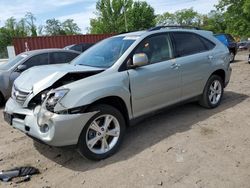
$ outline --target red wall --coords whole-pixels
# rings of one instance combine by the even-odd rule
[[[68,45],[74,44],[85,43],[95,43],[106,38],[113,36],[113,34],[90,34],[86,35],[77,35],[57,36],[45,36],[33,37],[15,38],[13,39],[13,43],[15,50],[16,54],[18,54],[24,52],[26,48],[25,49],[25,45],[26,41],[29,49],[30,50],[42,49],[47,48],[62,48]]]

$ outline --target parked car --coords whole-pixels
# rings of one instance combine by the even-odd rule
[[[75,44],[64,47],[64,49],[70,50],[74,50],[79,52],[83,52],[87,50],[89,48],[95,44],[93,43],[82,43],[78,44]]]
[[[245,42],[240,42],[238,45],[238,49],[241,50],[249,50],[250,48],[250,41],[243,41]]]
[[[42,50],[37,50],[25,52],[16,56],[16,57],[10,60],[9,62],[0,64],[0,103],[3,104],[3,102],[9,98],[11,94],[11,90],[14,80],[24,71],[34,66],[52,64],[68,63],[78,56],[80,53],[78,52],[59,49],[44,49]],[[33,79],[33,76],[31,76],[30,79]]]
[[[122,142],[126,128],[141,117],[168,106],[191,99],[197,99],[201,105],[207,108],[215,108],[220,104],[224,89],[228,84],[231,73],[228,49],[213,36],[212,32],[199,30],[185,29],[170,29],[156,27],[150,30],[123,34],[106,39],[102,41],[83,53],[69,64],[49,66],[35,67],[25,72],[15,81],[11,97],[7,102],[4,112],[5,119],[9,124],[27,134],[51,146],[77,145],[81,155],[93,160],[99,160],[109,157],[117,151]]]
[[[227,46],[230,52],[230,62],[234,62],[235,57],[237,53],[237,43],[233,37],[229,34],[218,34],[214,35],[217,39]]]

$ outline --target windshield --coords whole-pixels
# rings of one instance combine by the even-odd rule
[[[21,54],[17,56],[10,60],[6,63],[1,64],[0,66],[0,70],[8,70],[12,67],[17,63],[26,57],[28,56],[25,54]]]
[[[72,61],[73,64],[80,65],[92,66],[93,67],[108,68],[112,66],[124,53],[133,43],[136,40],[126,37],[113,37],[115,38],[110,38],[103,41],[95,45],[86,51],[81,55],[79,57]]]

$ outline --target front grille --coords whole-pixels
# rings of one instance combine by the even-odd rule
[[[14,85],[12,91],[12,98],[21,105],[23,105],[27,98],[30,93],[30,92],[23,91],[19,89]]]

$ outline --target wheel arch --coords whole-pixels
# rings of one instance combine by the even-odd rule
[[[211,74],[211,76],[214,75],[220,76],[222,78],[224,86],[222,87],[225,87],[225,83],[226,75],[225,71],[223,69],[219,69],[215,71]]]
[[[90,107],[95,106],[93,105],[104,104],[109,105],[115,108],[121,112],[121,113],[124,117],[126,124],[126,126],[128,126],[130,121],[128,108],[125,102],[121,97],[115,96],[107,96],[109,97],[105,97],[97,100],[88,105],[88,106],[86,110],[87,111],[88,111]]]

